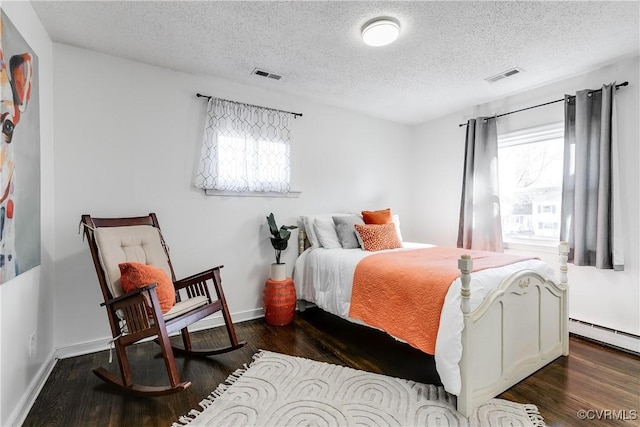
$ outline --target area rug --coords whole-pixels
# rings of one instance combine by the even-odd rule
[[[235,372],[200,404],[201,410],[192,410],[174,423],[173,427],[184,426],[411,426],[545,426],[544,422],[535,405],[523,405],[495,398],[478,408],[469,419],[455,410],[455,397],[445,392],[443,388],[291,356],[265,351],[259,351],[251,364]]]

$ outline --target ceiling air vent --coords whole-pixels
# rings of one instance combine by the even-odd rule
[[[492,83],[517,74],[523,72],[524,70],[518,67],[515,67],[510,69],[493,76],[484,79],[488,82]]]
[[[254,68],[254,69],[251,74],[252,74],[276,80],[280,80],[283,76],[279,75],[257,68]]]

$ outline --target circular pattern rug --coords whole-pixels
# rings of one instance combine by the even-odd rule
[[[201,410],[192,410],[174,423],[174,427],[185,425],[196,426],[428,426],[545,426],[544,422],[535,405],[516,403],[500,399],[493,399],[479,407],[471,417],[467,418],[456,411],[455,397],[445,392],[443,388],[292,356],[266,351],[259,351],[251,364],[235,372],[200,404]]]

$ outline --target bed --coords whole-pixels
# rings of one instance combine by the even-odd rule
[[[556,282],[552,269],[538,259],[525,259],[514,263],[473,272],[473,259],[466,254],[457,259],[459,277],[451,282],[444,299],[435,341],[434,357],[438,374],[446,390],[457,397],[457,410],[468,417],[477,406],[496,396],[557,358],[568,353],[567,272],[567,245],[560,243],[560,277]],[[312,303],[323,310],[350,321],[382,329],[397,339],[412,344],[402,332],[390,333],[385,327],[375,326],[350,316],[353,283],[357,267],[365,258],[387,252],[405,252],[403,256],[424,251],[434,245],[404,242],[401,248],[371,252],[356,248],[345,249],[337,245],[310,244],[307,231],[314,226],[305,218],[299,234],[299,255],[294,266],[294,280],[301,310],[306,302]]]

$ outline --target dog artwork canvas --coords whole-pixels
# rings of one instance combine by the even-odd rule
[[[40,135],[37,56],[2,10],[0,17],[0,83],[2,131],[2,137],[0,149],[0,283],[4,283],[40,264]]]

